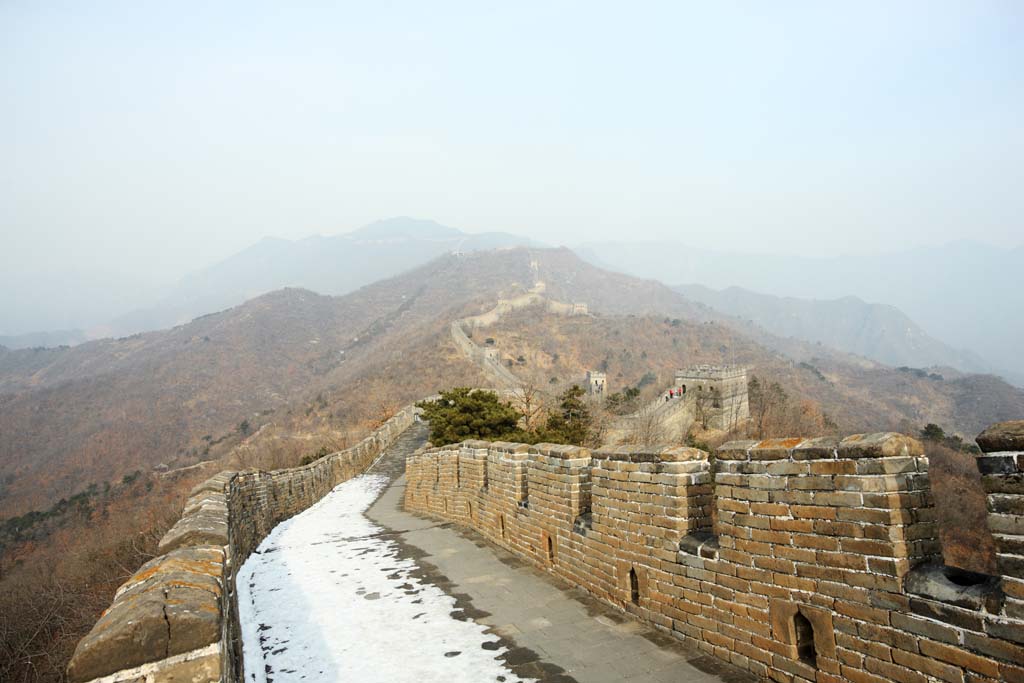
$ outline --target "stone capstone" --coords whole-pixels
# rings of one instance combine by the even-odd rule
[[[715,457],[719,460],[748,460],[755,461],[792,460],[845,459],[915,457],[925,454],[920,441],[905,435],[890,432],[852,435],[839,441],[832,437],[823,437],[811,439],[795,438],[785,439],[781,438],[767,439],[761,441],[741,440],[728,442],[717,449]]]
[[[898,457],[916,457],[924,454],[923,446],[920,441],[902,434],[889,432],[871,434],[855,435],[844,438],[839,444],[837,450],[837,458],[875,458]]]
[[[68,667],[68,679],[74,683],[79,683],[166,657],[168,648],[168,633],[164,612],[163,595],[147,594],[121,603],[115,602],[104,614],[90,632],[78,645]]]
[[[210,545],[225,546],[228,542],[228,514],[226,506],[222,504],[203,506],[198,508],[192,507],[192,512],[185,514],[164,536],[159,543],[158,552],[167,553],[175,549],[187,546]]]
[[[181,548],[146,563],[119,589],[113,603],[86,637],[79,642],[68,668],[69,679],[77,683],[186,652],[217,642],[221,635],[221,609],[225,555],[220,547]]]
[[[975,440],[983,452],[1015,451],[1024,451],[1024,420],[1013,420],[994,424],[985,429]]]

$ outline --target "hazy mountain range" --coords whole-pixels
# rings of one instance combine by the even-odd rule
[[[972,372],[989,372],[992,367],[973,352],[955,349],[931,337],[899,309],[886,304],[870,304],[852,296],[831,300],[816,300],[760,294],[737,287],[716,290],[700,285],[682,285],[674,288],[689,298],[707,305],[716,310],[755,324],[776,335],[823,344],[832,348],[857,354],[894,366],[946,366]]]
[[[893,253],[853,257],[813,258],[702,250],[671,242],[602,242],[583,245],[576,252],[594,264],[620,271],[675,284],[694,283],[716,289],[738,287],[779,297],[798,297],[804,299],[840,299],[850,296],[895,307],[930,336],[955,349],[968,349],[982,358],[989,368],[1024,386],[1024,361],[1020,341],[1024,331],[1024,287],[1020,286],[1019,270],[1024,258],[1024,247],[1006,249],[970,242],[960,242]],[[914,364],[927,365],[927,359]],[[867,348],[857,353],[869,354]]]
[[[816,342],[889,364],[920,367],[946,366],[969,372],[996,372],[1024,386],[1024,362],[1015,342],[1024,330],[1024,288],[1014,285],[1012,266],[1024,256],[1022,249],[1007,251],[970,243],[879,256],[831,259],[779,258],[692,249],[676,243],[590,243],[575,249],[585,259],[604,268],[669,283],[699,283],[678,288],[692,300],[760,327],[774,335]],[[267,238],[217,264],[192,273],[148,304],[106,319],[96,319],[85,329],[0,336],[0,345],[16,348],[80,343],[86,339],[123,336],[182,324],[199,316],[222,310],[281,287],[303,287],[325,295],[341,295],[423,264],[442,254],[524,246],[543,246],[525,237],[499,232],[471,234],[430,221],[401,217],[376,222],[348,234],[292,240]],[[35,299],[45,305],[46,295]]]
[[[113,336],[169,327],[187,322],[195,317],[228,308],[270,291],[286,287],[303,287],[325,295],[342,295],[379,280],[388,278],[420,265],[440,255],[455,251],[467,252],[507,247],[536,245],[532,240],[500,232],[470,234],[426,220],[399,217],[373,223],[351,233],[334,236],[313,236],[299,240],[267,238],[215,265],[188,275],[156,304],[113,319],[104,331]]]

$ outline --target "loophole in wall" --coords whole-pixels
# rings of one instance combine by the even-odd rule
[[[798,657],[800,661],[812,667],[817,668],[817,656],[814,639],[814,628],[810,621],[802,614],[797,612],[794,617],[794,622]]]

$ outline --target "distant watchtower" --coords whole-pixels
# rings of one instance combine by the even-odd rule
[[[746,368],[741,366],[695,365],[676,371],[674,379],[674,388],[682,390],[684,399],[694,402],[698,419],[702,420],[707,426],[716,429],[727,430],[749,419],[749,410]]]
[[[587,379],[588,393],[594,395],[603,396],[606,388],[606,374],[598,371],[587,371]]]
[[[572,304],[571,315],[574,316],[586,316],[589,312],[587,303],[579,302],[575,302]]]

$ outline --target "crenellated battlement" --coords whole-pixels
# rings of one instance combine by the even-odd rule
[[[710,455],[697,449],[626,447],[594,450],[568,446],[470,442],[431,449],[408,458],[405,507],[472,526],[488,539],[675,636],[730,662],[777,681],[1024,681],[1024,578],[1021,554],[1024,453],[999,452],[979,458],[1004,576],[989,577],[942,566],[926,456],[919,442],[902,434],[884,433],[835,438],[731,441]],[[451,457],[467,475],[457,483],[432,473]],[[445,513],[437,500],[448,500],[447,510],[472,510],[460,517]]]
[[[741,378],[745,379],[747,370],[745,366],[731,365],[721,365],[699,364],[677,370],[675,376],[677,383],[681,380],[691,379],[698,380],[719,380],[736,379]]]

